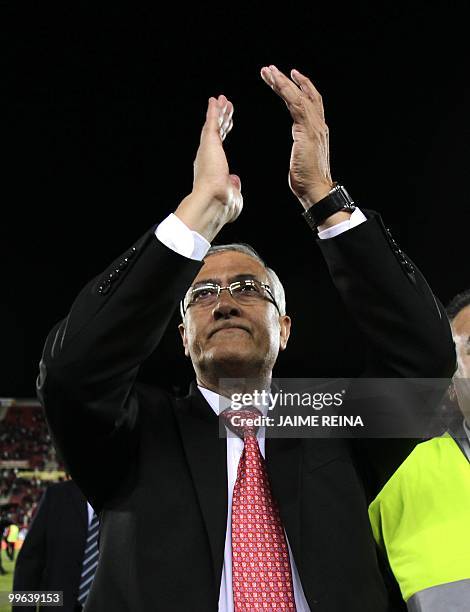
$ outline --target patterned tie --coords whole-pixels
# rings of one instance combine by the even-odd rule
[[[228,428],[244,439],[244,449],[239,462],[236,482],[234,487],[232,506],[232,569],[234,608],[235,612],[258,610],[278,611],[283,610],[296,611],[288,547],[277,504],[272,495],[264,460],[260,451],[256,435],[257,427],[253,426],[251,419],[261,415],[256,409],[240,410],[229,409],[220,414]],[[236,416],[235,423],[231,420]]]
[[[84,606],[91,587],[98,562],[98,557],[99,553],[98,548],[99,522],[98,517],[94,511],[93,516],[88,528],[88,536],[86,542],[82,567],[79,590],[78,601],[82,606]]]

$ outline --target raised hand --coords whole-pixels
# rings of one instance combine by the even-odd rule
[[[182,201],[175,213],[182,220],[193,230],[198,232],[211,241],[224,224],[234,221],[239,215],[243,206],[243,199],[241,193],[241,182],[238,176],[230,173],[223,142],[233,126],[233,105],[224,95],[220,95],[217,99],[213,97],[209,99],[205,122],[201,132],[200,142],[194,163],[194,180],[192,193]]]
[[[293,140],[288,178],[290,188],[300,201],[306,210],[328,194],[333,185],[330,171],[329,156],[329,145],[328,128],[325,121],[322,99],[319,93],[311,81],[297,70],[292,70],[290,79],[273,65],[261,68],[261,75],[263,79],[285,102],[293,120],[292,132]]]

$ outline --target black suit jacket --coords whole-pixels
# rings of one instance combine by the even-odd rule
[[[217,611],[227,519],[226,440],[219,439],[217,418],[194,384],[187,398],[177,399],[163,390],[134,382],[140,365],[157,346],[171,316],[202,264],[182,257],[161,244],[151,231],[80,292],[67,318],[54,327],[46,342],[37,386],[56,443],[71,473],[96,509],[101,511],[100,562],[86,608],[86,612],[121,611]],[[388,475],[404,459],[404,446],[391,441],[365,444],[359,449],[346,440],[312,440],[272,439],[266,441],[267,467],[308,603],[314,612],[385,612],[391,606],[369,525],[367,505],[378,490],[377,469],[385,467]],[[376,214],[368,211],[369,221],[332,239],[318,242],[335,284],[371,348],[366,376],[419,377],[451,377],[455,366],[455,356],[448,322],[442,309],[415,266],[403,255]]]
[[[51,485],[45,490],[16,561],[13,587],[15,591],[28,590],[63,591],[63,612],[73,612],[77,598],[88,527],[88,513],[86,499],[74,481],[66,481]],[[23,611],[34,610],[37,608],[13,607],[13,610]],[[39,607],[45,610],[50,608]]]

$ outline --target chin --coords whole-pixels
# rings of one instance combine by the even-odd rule
[[[254,354],[252,350],[244,349],[241,347],[230,347],[227,346],[215,348],[209,352],[204,360],[206,366],[211,370],[216,372],[220,378],[229,377],[239,378],[242,377],[253,377],[259,374],[260,370],[264,369],[265,361],[265,357],[258,354]]]

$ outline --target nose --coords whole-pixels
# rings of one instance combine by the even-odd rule
[[[212,311],[213,318],[216,320],[229,318],[232,316],[240,316],[240,308],[238,304],[234,299],[227,288],[221,291]]]

